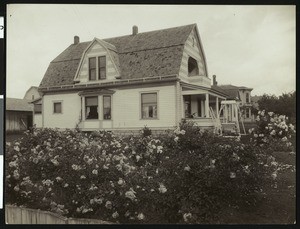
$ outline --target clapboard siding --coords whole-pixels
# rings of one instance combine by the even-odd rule
[[[182,60],[180,68],[179,75],[180,77],[184,78],[188,77],[188,58],[191,57],[195,59],[197,61],[199,70],[199,75],[206,75],[205,68],[205,64],[202,56],[201,53],[202,52],[196,35],[195,30],[193,30],[189,36],[185,44],[183,54]],[[194,42],[194,46],[193,44]]]
[[[81,103],[80,96],[76,93],[67,93],[69,94],[64,94],[44,95],[43,108],[44,127],[53,128],[75,128],[77,123],[79,122],[81,107]],[[53,103],[54,101],[58,101],[62,102],[62,113],[60,114],[54,114],[53,111]]]
[[[148,87],[142,87],[134,89],[130,89],[118,90],[113,96],[114,105],[113,106],[113,112],[112,116],[114,121],[113,122],[113,128],[142,128],[146,125],[149,127],[166,127],[164,128],[172,127],[176,125],[176,115],[175,88],[175,84],[170,86]],[[149,120],[145,120],[141,119],[141,92],[158,92],[158,119]]]
[[[32,120],[32,112],[16,111],[6,111],[6,131],[22,131],[26,130],[30,127],[28,122],[28,118],[31,118]]]
[[[99,44],[96,40],[93,45],[88,49],[84,57],[83,58],[82,64],[79,70],[79,78],[80,82],[87,82],[89,77],[89,73],[88,68],[89,70],[88,62],[88,58],[92,57],[106,56],[106,71],[107,75],[106,76],[106,80],[114,80],[116,76],[119,76],[118,70],[116,68],[114,63],[106,49],[102,44]]]

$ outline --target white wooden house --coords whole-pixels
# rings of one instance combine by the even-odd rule
[[[138,33],[138,29],[135,25],[130,35],[105,39],[96,38],[88,42],[79,42],[79,37],[75,36],[72,44],[51,62],[39,86],[42,97],[35,104],[35,118],[37,127],[64,128],[73,128],[78,127],[83,130],[88,131],[101,129],[125,131],[132,130],[139,130],[145,126],[149,127],[154,130],[161,130],[176,127],[184,119],[191,119],[201,126],[209,129],[214,126],[209,107],[217,114],[221,100],[225,100],[227,95],[223,90],[216,85],[211,85],[211,80],[208,75],[206,59],[196,23],[184,26],[142,33]]]

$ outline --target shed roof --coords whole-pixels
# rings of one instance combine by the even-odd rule
[[[174,74],[178,74],[181,62],[182,55],[185,42],[193,29],[195,28],[196,24],[189,25],[141,33],[134,35],[129,35],[111,38],[103,39],[108,49],[115,51],[119,59],[119,63],[121,74],[121,79],[130,79],[157,76],[161,76]],[[88,46],[90,45],[91,41],[72,44],[52,61],[49,66],[39,87],[45,87],[58,86],[72,84],[83,53]]]
[[[13,111],[33,111],[33,105],[29,103],[32,102],[29,100],[13,98],[6,98],[6,110]]]

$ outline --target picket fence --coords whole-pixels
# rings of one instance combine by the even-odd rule
[[[6,224],[113,224],[113,223],[105,221],[95,219],[71,218],[67,218],[51,212],[38,210],[9,205],[5,205],[5,218]]]

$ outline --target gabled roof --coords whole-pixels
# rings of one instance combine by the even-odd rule
[[[116,54],[119,58],[119,63],[121,75],[121,79],[130,79],[178,74],[181,62],[182,55],[185,42],[193,29],[195,28],[196,24],[189,25],[155,31],[140,33],[134,35],[130,35],[104,39],[102,41],[106,42],[106,47],[112,49],[116,48]],[[91,41],[87,42],[82,42],[78,44],[72,44],[52,61],[49,66],[39,87],[45,87],[58,86],[72,84],[82,55],[91,42]],[[113,55],[114,60],[118,58]]]
[[[32,101],[23,99],[10,98],[6,98],[6,110],[9,111],[33,111],[33,105],[29,103]]]

